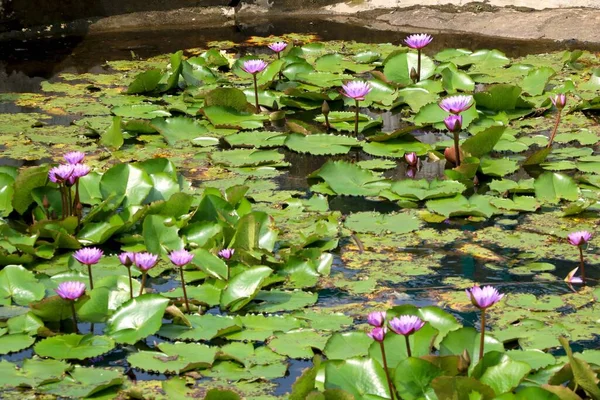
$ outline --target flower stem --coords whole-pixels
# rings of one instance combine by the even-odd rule
[[[77,210],[77,206],[79,202],[80,197],[79,194],[79,180],[77,180],[75,184],[75,197],[72,204],[72,210],[73,214],[78,216],[78,220],[80,217],[80,216]]]
[[[484,342],[485,334],[486,314],[486,310],[482,308],[481,320],[480,345],[479,360],[482,360],[484,355]]]
[[[146,281],[146,275],[147,275],[145,271],[143,271],[142,276],[142,281],[139,294],[138,296],[141,296],[143,292]]]
[[[65,184],[65,187],[67,199],[67,211],[66,215],[69,216],[73,215],[72,214],[72,194],[71,187]]]
[[[355,118],[355,137],[358,137],[358,130],[359,112],[359,100],[355,100],[356,105]]]
[[[585,279],[586,281],[585,274],[585,267],[584,262],[583,249],[581,245],[579,246],[578,246],[580,255],[580,259],[581,277],[582,281],[585,285]]]
[[[88,269],[88,272],[90,284],[90,290],[92,290],[94,288],[93,283],[92,268],[91,264],[89,264],[87,265]]]
[[[389,373],[388,364],[387,366],[387,361],[384,344],[383,341],[379,341],[384,367],[385,372],[390,392],[391,399],[394,400],[395,396],[394,395],[394,390],[391,379]]]
[[[283,80],[283,75],[281,71],[281,69],[278,74],[279,76],[279,80]],[[277,56],[278,60],[281,59],[280,52],[277,52]]]
[[[454,142],[455,153],[456,165],[457,167],[460,166],[461,162],[460,157],[459,138],[459,132],[457,131],[455,132],[453,132]]]
[[[64,219],[66,216],[66,201],[67,203],[66,196],[65,185],[63,184],[59,184],[59,189],[61,193],[61,201],[62,213],[61,217]]]
[[[559,111],[557,114],[554,127],[548,143],[547,146],[547,148],[551,148],[552,146],[553,141],[557,132],[559,124],[561,120],[561,112],[559,109]]]
[[[406,335],[405,338],[407,353],[408,357],[412,357],[412,355],[410,347],[409,339],[409,335]]]
[[[260,113],[260,109],[258,93],[257,81],[257,77],[256,74],[253,74],[254,86],[255,95],[256,111],[257,114]]]
[[[421,49],[417,49],[418,53],[418,58],[417,75],[417,82],[421,81],[420,80],[421,68]]]
[[[78,333],[77,321],[76,317],[75,302],[74,300],[71,300],[70,303],[72,314],[73,329],[75,333]]]
[[[132,279],[131,270],[131,266],[127,268],[128,270],[129,283],[130,293],[130,299],[133,299],[133,292]]]
[[[183,267],[180,267],[181,276],[181,280],[184,297],[186,308],[187,312],[189,313],[190,311],[188,299],[186,290]]]

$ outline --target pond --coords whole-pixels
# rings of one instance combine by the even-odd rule
[[[39,395],[51,398],[364,399],[532,399],[600,398],[596,375],[600,368],[598,300],[600,158],[599,149],[600,59],[592,50],[554,42],[522,42],[445,33],[415,38],[409,47],[401,34],[295,19],[271,25],[268,38],[258,25],[207,31],[135,32],[3,42],[5,79],[0,87],[0,129],[3,139],[0,163],[0,294],[0,362],[3,399]],[[483,305],[474,285],[493,286],[492,305]],[[388,311],[384,321],[378,321],[376,311]]]

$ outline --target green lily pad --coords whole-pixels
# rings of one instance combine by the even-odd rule
[[[391,214],[381,214],[374,212],[362,212],[349,215],[345,221],[345,227],[356,232],[365,233],[373,233],[379,235],[390,232],[400,234],[411,232],[417,230],[420,226],[420,220],[410,214],[405,213]]]
[[[209,368],[212,365],[217,353],[217,348],[195,343],[161,343],[157,346],[160,352],[154,351],[140,351],[129,356],[127,360],[131,366],[139,369],[161,373],[173,373],[178,374],[189,370]]]
[[[347,154],[353,146],[357,146],[361,143],[356,139],[351,137],[335,135],[328,135],[322,134],[305,136],[298,134],[291,134],[286,138],[284,145],[294,151],[301,153],[307,153],[317,155]]]
[[[42,357],[49,357],[60,360],[69,359],[76,359],[80,360],[95,357],[108,352],[115,347],[115,342],[110,337],[90,334],[85,335],[73,334],[69,335],[61,335],[48,338],[36,344],[34,348],[36,354]]]
[[[157,332],[161,328],[163,315],[170,300],[159,295],[151,294],[144,294],[125,303],[113,314],[107,322],[105,333],[112,338],[118,343],[132,344],[144,338]]]

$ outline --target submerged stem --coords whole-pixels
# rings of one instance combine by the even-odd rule
[[[582,281],[585,285],[586,278],[585,277],[585,266],[584,262],[583,249],[581,245],[579,246],[578,246],[580,255],[580,259],[581,277]]]
[[[92,290],[94,288],[93,283],[92,268],[91,264],[87,264],[88,270],[89,279],[90,283],[90,290]]]
[[[485,334],[486,314],[486,310],[482,308],[481,313],[482,311],[481,318],[481,330],[480,335],[481,333],[480,341],[480,345],[479,360],[483,360],[484,350],[484,342]]]
[[[187,312],[189,313],[190,311],[188,299],[186,289],[184,277],[183,267],[180,267],[181,276],[181,280],[184,297],[186,308]]]
[[[554,127],[548,143],[546,148],[550,148],[551,147],[559,126],[561,119],[561,112],[559,109],[559,111],[556,118]]]
[[[394,390],[390,376],[388,367],[386,355],[383,341],[379,342],[382,354],[382,358],[384,366],[384,368],[390,392],[391,399],[394,400],[395,396],[394,394]]]
[[[461,163],[460,156],[459,137],[459,132],[457,131],[455,132],[453,132],[454,142],[455,154],[456,164],[457,168]]]

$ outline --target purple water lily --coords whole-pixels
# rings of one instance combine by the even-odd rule
[[[153,254],[148,252],[143,252],[137,253],[135,255],[134,263],[138,269],[142,270],[142,280],[139,295],[142,295],[145,286],[147,275],[147,271],[152,268],[157,264],[158,260],[158,255]]]
[[[386,316],[386,312],[384,311],[374,311],[376,312],[371,312],[368,316],[367,320],[370,325],[376,327],[382,327],[385,323]]]
[[[417,166],[419,159],[416,153],[415,152],[411,152],[409,153],[405,153],[404,158],[406,159],[405,160],[409,166]]]
[[[433,39],[429,34],[412,34],[407,37],[404,41],[408,47],[419,50],[425,47],[430,44]]]
[[[76,164],[80,163],[84,160],[85,156],[85,153],[78,151],[67,152],[63,157],[66,160],[68,164]]]
[[[193,254],[184,249],[180,249],[182,250],[177,250],[173,251],[168,255],[172,263],[177,266],[182,267],[189,263],[193,260],[194,256]],[[187,312],[190,312],[189,302],[188,300],[184,277],[183,268],[180,268],[181,280],[185,303]]]
[[[491,286],[486,286],[482,287],[475,285],[470,289],[466,289],[466,293],[473,305],[480,309],[486,309],[492,306],[501,300],[504,296],[504,294],[500,294],[497,289]]]
[[[504,296],[504,294],[500,294],[497,289],[491,286],[486,286],[482,287],[475,285],[470,289],[466,289],[466,293],[473,305],[474,305],[481,310],[481,321],[480,342],[479,361],[483,358],[484,353],[485,337],[486,310],[501,300]]]
[[[269,48],[273,51],[279,54],[280,53],[287,47],[287,43],[283,41],[279,41],[268,45]]]
[[[362,81],[356,80],[358,81],[352,81],[348,82],[342,86],[343,90],[341,93],[345,96],[353,99],[358,101],[366,99],[365,97],[372,89],[371,85],[367,81]]]
[[[376,327],[366,334],[374,340],[378,342],[383,342],[384,339],[387,332],[387,328],[383,327]]]
[[[49,170],[48,176],[50,181],[57,183],[62,183],[66,181],[70,178],[73,173],[73,165],[69,164],[62,164]]]
[[[413,315],[402,315],[402,316],[394,318],[389,322],[390,328],[393,332],[404,336],[408,336],[414,333],[419,330],[424,326],[425,322],[418,317]]]
[[[91,171],[90,167],[85,164],[74,164],[73,167],[73,171],[71,175],[68,179],[67,181],[70,186],[74,185],[78,180],[80,178],[87,175]]]
[[[84,283],[76,281],[66,281],[68,282],[63,282],[59,284],[57,290],[56,288],[56,293],[62,298],[66,300],[76,300],[84,294],[86,287]]]
[[[462,116],[460,115],[451,114],[444,119],[444,123],[447,129],[453,134],[454,146],[454,157],[456,166],[460,166],[460,153],[459,138],[460,140],[459,134],[462,128]]]
[[[268,65],[265,61],[256,59],[252,60],[244,61],[242,68],[246,73],[252,74],[253,78],[255,97],[255,101],[256,113],[260,113],[260,107],[258,93],[257,74],[262,71],[266,69]]]
[[[77,261],[84,265],[88,266],[88,272],[90,283],[90,289],[94,289],[93,282],[92,270],[91,266],[97,264],[103,255],[103,251],[94,247],[89,248],[83,248],[74,252],[73,256]]]
[[[572,233],[568,235],[568,240],[571,245],[578,247],[580,257],[581,279],[584,284],[586,279],[585,274],[585,265],[584,260],[583,249],[584,245],[588,243],[592,239],[592,234],[587,231],[578,231]]]
[[[66,300],[70,303],[72,315],[73,325],[73,330],[76,334],[78,331],[77,324],[77,320],[75,306],[75,301],[81,297],[84,293],[86,288],[85,284],[80,282],[74,281],[67,281],[59,284],[56,292],[62,299]]]
[[[118,255],[119,259],[122,265],[123,265],[127,268],[128,272],[129,283],[130,293],[130,298],[133,299],[133,288],[132,281],[131,268],[130,267],[134,264],[135,258],[135,253],[133,252],[123,252]]]
[[[454,95],[456,96],[451,96],[444,99],[439,103],[439,107],[443,109],[443,110],[452,114],[458,114],[467,110],[473,106],[473,97],[469,95]]]
[[[366,95],[372,90],[371,86],[368,82],[364,81],[357,80],[348,82],[346,84],[342,85],[342,89],[341,93],[346,97],[351,98],[355,100],[355,136],[359,137],[358,136],[359,109],[359,101],[364,100]]]
[[[218,254],[221,258],[228,260],[234,255],[235,249],[230,248],[226,248],[219,251]]]

